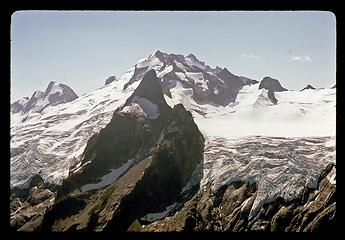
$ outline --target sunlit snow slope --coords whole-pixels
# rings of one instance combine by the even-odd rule
[[[305,136],[335,136],[336,126],[336,89],[328,89],[297,91],[276,92],[275,95],[278,100],[277,106],[268,99],[267,90],[263,89],[259,90],[257,84],[249,86],[244,86],[238,95],[236,101],[225,107],[215,107],[209,104],[199,105],[194,102],[191,97],[192,92],[179,86],[172,90],[173,100],[167,99],[168,104],[174,104],[178,102],[184,103],[187,109],[192,111],[195,120],[201,131],[208,136],[215,136],[231,138],[235,137],[255,135],[290,137]]]

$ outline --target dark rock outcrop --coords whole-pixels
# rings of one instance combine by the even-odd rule
[[[106,79],[105,84],[106,85],[107,85],[115,81],[117,81],[117,80],[116,76],[110,76],[110,77]]]
[[[268,98],[270,99],[272,103],[276,105],[278,101],[275,96],[274,93],[275,92],[270,89],[267,94],[268,94]]]
[[[246,85],[251,85],[259,83],[259,81],[252,79],[246,77],[240,76],[241,79],[245,86]]]
[[[241,78],[241,77],[235,75],[230,72],[225,68],[223,70],[216,74],[220,79],[224,81],[228,88],[228,94],[230,95],[231,99],[230,101],[234,101],[236,98],[239,91],[245,84]]]
[[[309,85],[307,85],[307,86],[300,90],[301,91],[309,89],[316,90],[313,86]]]
[[[10,200],[10,222],[12,230],[25,231],[31,231],[38,230],[42,222],[43,216],[47,209],[54,203],[54,199],[55,195],[46,185],[43,181],[39,174],[32,176],[28,188],[22,189],[11,189],[12,194]]]
[[[288,91],[286,90],[288,89],[283,88],[278,80],[268,77],[264,77],[262,81],[260,82],[259,89],[264,89],[268,90],[268,96],[272,103],[275,104],[278,102],[274,94],[274,92]]]
[[[268,77],[264,77],[262,81],[260,82],[259,89],[261,89],[263,88],[267,90],[273,90],[271,91],[275,92],[287,91],[287,89],[282,87],[280,83],[277,79],[275,79]]]

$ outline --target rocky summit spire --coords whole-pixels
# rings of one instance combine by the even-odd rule
[[[142,80],[139,85],[133,93],[132,96],[126,101],[131,101],[134,96],[145,98],[158,105],[160,111],[165,112],[169,107],[166,102],[164,98],[164,94],[162,88],[160,80],[157,76],[155,70],[152,69],[145,74]]]

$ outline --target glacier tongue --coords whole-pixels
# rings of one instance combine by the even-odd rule
[[[272,201],[279,197],[289,200],[296,199],[305,187],[315,188],[319,177],[321,173],[329,163],[335,163],[335,145],[330,146],[328,142],[336,137],[314,137],[295,138],[261,137],[247,137],[236,139],[228,139],[216,137],[208,137],[205,145],[204,162],[204,175],[201,181],[201,187],[205,186],[207,183],[211,183],[213,191],[217,191],[221,186],[238,181],[257,183],[258,194],[252,207],[250,216],[254,215],[262,207],[264,203]]]

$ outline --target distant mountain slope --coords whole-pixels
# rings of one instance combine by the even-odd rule
[[[29,112],[42,112],[46,107],[51,106],[55,106],[64,103],[70,102],[78,98],[78,97],[70,87],[64,84],[58,83],[51,81],[44,92],[38,90],[34,92],[30,99],[24,98],[16,102],[11,105],[11,109],[12,113],[16,113],[21,112],[25,114]]]

